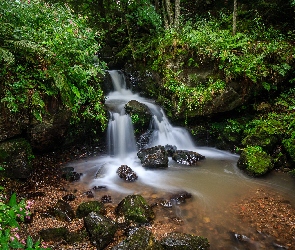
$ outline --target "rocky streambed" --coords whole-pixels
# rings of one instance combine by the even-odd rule
[[[28,199],[33,202],[31,207],[32,219],[21,225],[21,237],[25,238],[30,234],[35,240],[42,239],[51,249],[132,249],[125,242],[138,246],[138,237],[142,237],[140,248],[144,250],[145,243],[154,245],[152,249],[161,249],[171,242],[187,242],[184,244],[200,244],[201,249],[210,249],[206,238],[196,236],[188,239],[189,234],[179,234],[187,231],[185,221],[177,212],[177,206],[186,205],[188,212],[200,213],[196,216],[195,224],[208,230],[212,236],[217,238],[222,234],[226,234],[231,242],[239,249],[295,249],[294,243],[295,227],[295,210],[291,202],[278,194],[268,190],[259,189],[238,198],[235,203],[229,204],[228,215],[235,216],[254,229],[256,233],[249,234],[236,231],[223,232],[211,225],[210,218],[200,211],[190,211],[191,195],[185,191],[171,195],[171,193],[157,193],[150,189],[138,190],[126,200],[120,196],[103,186],[98,186],[88,189],[74,180],[78,179],[78,175],[66,175],[62,170],[65,164],[71,160],[88,157],[90,149],[80,148],[53,154],[38,156],[34,161],[35,170],[29,179],[24,182],[5,182],[6,190],[17,192],[18,197]],[[146,221],[137,218],[127,219],[128,215],[122,215],[118,208],[125,202],[133,203],[139,198],[139,203],[152,212]],[[111,234],[109,242],[98,247],[98,240],[94,239],[88,224],[94,220],[102,221],[101,215],[111,226],[109,230]],[[93,212],[87,223],[85,219],[88,215],[77,216],[81,204],[99,204],[92,208]],[[65,218],[55,212],[60,208],[64,210]],[[144,213],[138,205],[135,215],[140,215]],[[120,226],[115,228],[111,227],[114,223]],[[227,249],[221,246],[216,249]],[[100,211],[95,211],[98,207]]]

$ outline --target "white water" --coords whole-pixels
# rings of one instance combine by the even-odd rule
[[[194,144],[189,133],[185,129],[171,125],[161,108],[152,101],[142,97],[127,90],[124,77],[117,71],[110,71],[113,81],[115,90],[107,96],[106,104],[111,111],[107,134],[109,143],[109,154],[69,164],[75,167],[75,171],[83,173],[80,183],[87,189],[97,186],[106,186],[108,194],[112,196],[114,202],[118,203],[126,194],[139,193],[150,198],[151,194],[159,198],[167,198],[171,193],[183,190],[192,193],[192,198],[185,204],[175,209],[174,213],[185,222],[182,231],[207,237],[211,243],[211,249],[261,249],[241,246],[229,239],[228,230],[247,235],[255,235],[256,231],[250,228],[229,212],[229,206],[247,194],[251,194],[261,189],[271,190],[281,194],[294,203],[295,199],[293,192],[295,185],[289,175],[271,174],[264,178],[254,179],[247,176],[236,167],[238,156],[227,152],[207,147],[200,147]],[[136,100],[148,106],[153,115],[153,120],[151,125],[152,135],[148,146],[163,145],[175,145],[179,149],[188,149],[204,155],[206,159],[198,162],[198,167],[180,166],[170,159],[168,169],[156,170],[150,170],[142,168],[140,161],[136,155],[137,151],[131,120],[129,116],[125,114],[124,107],[129,100]],[[118,177],[116,170],[123,164],[132,168],[139,177],[136,182],[126,183]],[[222,233],[215,234],[216,228],[222,228]],[[95,177],[98,171],[100,176]]]

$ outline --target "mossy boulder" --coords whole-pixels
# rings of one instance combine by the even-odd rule
[[[126,239],[118,244],[118,245],[112,248],[112,250],[158,250],[162,250],[163,248],[158,241],[156,241],[154,237],[150,231],[145,228],[141,227]]]
[[[130,115],[134,129],[136,137],[137,136],[147,131],[149,127],[152,117],[151,113],[148,107],[144,104],[135,100],[131,100],[125,105],[125,109],[126,113]]]
[[[145,199],[140,195],[130,195],[126,197],[118,204],[118,205],[116,209],[116,213],[118,216],[118,222],[122,223],[126,222],[129,223],[133,222],[141,224],[148,223],[155,219],[155,215],[152,209],[147,203]]]
[[[87,230],[90,236],[90,238],[93,243],[97,248],[98,249],[104,249],[107,245],[111,243],[116,232],[118,227],[116,223],[110,219],[102,215],[98,214],[94,212],[89,213],[84,219],[84,223]]]
[[[104,212],[104,207],[103,203],[102,203],[98,201],[90,201],[88,202],[84,202],[79,205],[76,211],[76,214],[77,218],[81,218],[85,217],[92,212],[95,212],[100,214]]]
[[[69,203],[66,202],[62,200],[60,200],[52,207],[50,212],[53,216],[62,221],[70,222],[75,218],[75,214],[72,208]]]
[[[67,236],[69,233],[68,229],[65,227],[61,227],[57,228],[52,228],[42,229],[39,234],[42,239],[43,240],[47,242],[50,241],[58,241],[65,240]]]
[[[170,233],[165,237],[160,242],[164,249],[175,250],[206,250],[210,249],[210,245],[208,239],[200,236],[198,236],[182,233]]]
[[[25,179],[29,177],[33,169],[32,168],[31,160],[34,158],[30,144],[24,139],[14,139],[0,143],[0,165],[4,167],[5,171],[5,176],[14,179]]]
[[[271,156],[268,155],[261,147],[255,146],[249,146],[243,150],[237,163],[237,166],[251,176],[261,176],[265,174],[271,170],[274,166]]]

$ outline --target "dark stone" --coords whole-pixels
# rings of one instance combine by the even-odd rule
[[[140,150],[137,154],[137,155],[141,161],[143,167],[148,168],[167,168],[168,166],[168,155],[164,147],[159,145],[154,147]]]
[[[0,164],[4,169],[4,173],[6,177],[14,179],[27,179],[31,174],[33,170],[32,168],[31,161],[34,157],[30,144],[24,139],[15,139],[0,143]]]
[[[167,145],[169,144],[165,145],[165,150],[167,151],[168,155],[168,157],[172,157],[175,152],[176,152],[177,148],[175,145]]]
[[[142,227],[138,229],[125,240],[121,242],[116,246],[111,249],[113,250],[159,250],[163,249],[163,248],[159,242],[157,242],[151,232],[145,228]]]
[[[70,182],[72,182],[80,180],[80,179],[82,175],[82,173],[78,173],[74,171],[68,171],[70,172],[66,172],[62,174],[62,178]]]
[[[76,196],[72,194],[69,194],[65,195],[62,199],[65,201],[74,201],[76,198]]]
[[[112,203],[112,199],[110,195],[105,195],[101,197],[101,202],[104,203]]]
[[[85,192],[85,193],[88,199],[89,198],[94,198],[94,195],[92,191],[90,190],[88,191]]]
[[[130,182],[132,182],[139,178],[138,177],[136,173],[129,167],[126,165],[121,165],[117,170],[116,172],[119,176],[120,178]]]
[[[185,200],[192,197],[191,193],[185,192],[180,192],[182,193],[175,194],[171,196],[170,200],[175,202],[176,204],[180,204],[185,202]]]
[[[76,242],[85,242],[87,240],[88,236],[88,234],[85,228],[84,229],[79,231],[73,232],[69,232],[66,236],[66,242],[70,244],[72,244]]]
[[[86,217],[84,217],[84,223],[87,230],[90,236],[90,238],[92,242],[97,248],[98,249],[104,249],[107,245],[111,243],[116,232],[118,227],[117,226],[115,222],[114,222],[110,219],[102,215],[98,214],[94,212],[92,212]]]
[[[51,210],[50,213],[55,217],[63,221],[70,222],[75,218],[75,215],[73,210],[71,206],[66,202],[62,200],[59,200]]]
[[[88,201],[90,202],[85,202],[80,204],[77,209],[76,214],[77,217],[80,218],[86,217],[89,213],[94,212],[99,213],[103,213],[104,211],[104,207],[102,203],[98,201]]]
[[[145,199],[140,195],[130,195],[126,197],[118,204],[118,205],[116,209],[116,214],[119,216],[118,221],[123,222],[133,222],[142,224],[151,222],[155,217],[155,215],[152,209],[147,203]]]
[[[104,186],[94,186],[92,189],[92,190],[97,191],[102,189],[106,189],[108,187]]]
[[[69,232],[65,227],[60,227],[58,228],[54,228],[42,229],[40,232],[40,237],[46,242],[51,241],[55,241],[55,242],[59,241],[64,240],[66,239],[67,235]]]
[[[205,159],[205,156],[202,155],[198,153],[192,151],[186,150],[175,150],[177,151],[173,154],[172,159],[176,161],[178,164],[189,165],[187,166],[196,165],[197,161]]]
[[[167,236],[162,239],[160,243],[165,248],[163,249],[176,250],[181,250],[185,249],[190,250],[208,250],[210,249],[210,245],[208,239],[200,236],[196,236],[188,234],[182,233],[168,233]]]
[[[172,208],[172,204],[170,200],[164,200],[160,202],[160,205],[166,208]]]

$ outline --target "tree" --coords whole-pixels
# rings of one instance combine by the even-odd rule
[[[177,29],[179,28],[180,16],[180,0],[175,0],[174,5],[172,4],[170,0],[162,0],[162,14],[164,22],[165,28],[167,29],[171,28],[175,28]]]
[[[233,16],[233,34],[235,37],[237,26],[237,0],[234,0]]]

